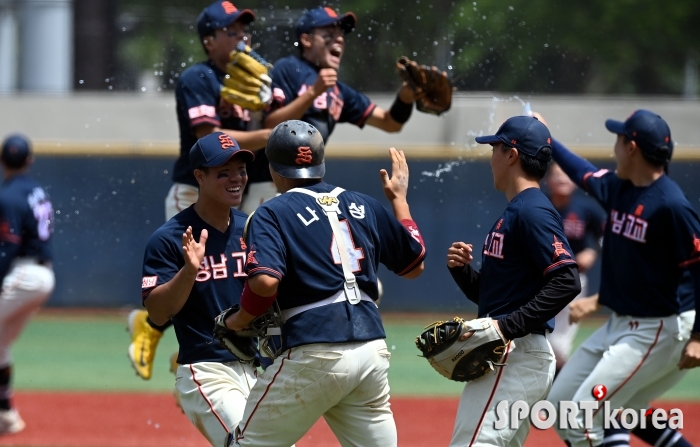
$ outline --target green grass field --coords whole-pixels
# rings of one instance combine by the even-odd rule
[[[178,348],[173,329],[167,331],[157,351],[153,377],[150,381],[143,381],[135,375],[127,359],[126,352],[130,338],[125,330],[126,314],[117,312],[89,314],[79,311],[72,313],[68,311],[41,313],[30,322],[13,349],[14,367],[14,387],[18,390],[33,390],[170,392],[175,381],[168,371],[168,357]],[[385,320],[388,347],[392,353],[390,383],[393,396],[459,396],[463,385],[444,379],[420,357],[413,341],[426,324],[433,322],[434,316],[406,315],[386,315]],[[663,399],[686,400],[700,400],[700,372],[692,369],[682,381],[664,395]],[[576,346],[602,324],[602,320],[595,320],[583,325],[577,336]]]

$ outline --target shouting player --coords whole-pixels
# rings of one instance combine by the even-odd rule
[[[239,302],[246,275],[244,271],[245,248],[242,237],[247,215],[232,208],[240,204],[247,179],[246,163],[252,161],[253,153],[243,149],[226,133],[216,132],[202,138],[192,147],[189,157],[191,168],[199,186],[198,200],[194,204],[177,214],[153,234],[147,245],[144,258],[142,289],[143,299],[150,318],[158,325],[173,320],[179,346],[176,386],[182,409],[194,425],[214,447],[219,447],[225,444],[228,435],[240,421],[248,394],[255,380],[255,368],[251,363],[241,361],[212,341],[211,330],[214,318],[223,310]]]
[[[393,209],[393,216],[376,200],[363,194],[344,190],[322,181],[325,171],[323,138],[317,129],[303,121],[288,121],[274,128],[266,149],[274,181],[282,195],[261,205],[249,219],[247,271],[249,276],[241,300],[242,310],[226,318],[227,327],[236,330],[244,329],[254,317],[262,314],[277,300],[284,322],[281,328],[281,353],[259,378],[250,395],[244,416],[236,432],[238,446],[284,447],[296,443],[322,415],[342,445],[389,447],[397,445],[396,427],[390,407],[387,376],[390,355],[384,340],[385,334],[375,301],[377,297],[376,271],[380,263],[404,278],[416,278],[422,273],[425,250],[418,228],[412,219],[406,197],[408,188],[408,168],[403,153],[391,148],[392,177],[384,170],[380,171],[384,192]]]
[[[246,149],[254,150],[264,148],[270,129],[251,130],[261,125],[252,121],[250,112],[223,100],[220,93],[227,63],[230,59],[230,53],[242,42],[248,42],[247,26],[255,19],[251,10],[239,10],[230,1],[217,1],[204,9],[197,20],[197,29],[207,60],[191,66],[180,75],[176,87],[177,114],[180,137],[180,155],[175,163],[172,175],[173,183],[165,202],[166,221],[195,202],[198,196],[198,184],[189,165],[189,151],[199,138],[217,131],[224,131]],[[150,379],[157,345],[164,331],[172,323],[166,322],[161,326],[154,324],[143,310],[134,310],[129,317],[129,329],[133,337],[128,352],[132,364],[138,375],[145,380]],[[243,211],[252,212],[258,204],[278,194],[268,172],[266,159],[259,157],[247,168],[256,175],[250,180]]]
[[[345,35],[353,30],[356,24],[356,16],[350,12],[340,16],[330,7],[320,7],[307,11],[298,21],[295,28],[300,54],[288,56],[277,61],[272,72],[273,102],[270,110],[265,119],[265,127],[273,127],[286,120],[302,120],[316,127],[326,143],[337,122],[348,122],[361,127],[367,124],[389,132],[398,132],[411,115],[415,97],[412,89],[404,82],[390,110],[385,110],[375,105],[365,96],[338,80],[338,72],[345,47]]]
[[[2,290],[0,294],[0,435],[20,432],[25,428],[25,423],[11,404],[12,393],[11,389],[12,367],[11,346],[31,317],[48,298],[54,289],[55,281],[52,265],[51,235],[53,228],[53,207],[43,188],[27,174],[33,161],[29,140],[19,135],[12,135],[3,142],[0,158],[4,180],[0,192],[0,277],[2,281]]]
[[[492,145],[491,164],[495,188],[505,193],[509,203],[488,234],[482,250],[482,267],[479,272],[471,266],[473,245],[455,241],[448,250],[447,265],[452,276],[467,298],[478,304],[478,318],[491,317],[508,343],[502,365],[493,373],[467,383],[461,396],[451,446],[523,446],[531,425],[521,420],[515,430],[511,425],[501,430],[495,429],[496,407],[500,401],[524,400],[531,405],[546,397],[553,380],[555,371],[555,358],[545,334],[553,329],[553,318],[581,291],[578,270],[563,230],[560,216],[538,186],[551,158],[551,138],[547,127],[534,117],[518,116],[507,120],[493,136],[476,137],[478,143]],[[473,332],[461,336],[466,340]]]
[[[563,368],[548,397],[555,405],[562,400],[579,402],[595,400],[592,389],[601,385],[607,390],[599,401],[599,409],[609,402],[611,408],[644,408],[639,400],[642,395],[646,402],[662,394],[671,384],[666,380],[675,369],[693,368],[700,365],[700,321],[684,322],[679,315],[685,310],[677,296],[682,270],[687,268],[693,288],[693,305],[697,311],[700,301],[700,223],[695,212],[676,183],[665,174],[665,168],[671,159],[673,148],[670,129],[661,116],[646,110],[637,110],[625,122],[606,120],[606,128],[617,135],[614,151],[617,164],[617,171],[599,170],[587,161],[573,154],[557,141],[554,145],[554,157],[567,175],[599,201],[609,215],[603,239],[602,268],[599,301],[613,311],[607,323],[584,342]],[[582,411],[577,421],[580,428],[558,429],[559,435],[573,446],[598,446],[604,443],[603,411],[594,412],[593,429],[584,428]]]

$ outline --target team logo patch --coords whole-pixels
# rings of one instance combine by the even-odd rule
[[[553,259],[556,259],[561,256],[571,256],[568,251],[564,248],[564,246],[563,242],[559,241],[555,235],[553,244],[551,244],[554,248],[554,252]]]
[[[309,164],[313,161],[312,152],[310,147],[299,147],[297,151],[297,156],[296,161],[295,159],[296,164]]]
[[[328,196],[324,196],[317,198],[318,203],[322,205],[323,206],[330,206],[339,202],[337,198],[336,197]]]
[[[247,246],[245,242],[243,237],[241,237],[240,239],[239,237],[240,246],[242,250],[246,250]]]
[[[337,18],[338,16],[338,14],[333,9],[329,7],[325,7],[324,9],[330,18]]]
[[[157,283],[158,276],[151,276],[147,277],[143,277],[142,280],[142,288],[149,288],[154,287],[158,284]]]
[[[231,138],[231,137],[225,134],[221,134],[218,138],[221,144],[221,145],[222,150],[225,150],[229,148],[235,147],[235,143]]]
[[[237,8],[229,1],[225,1],[221,3],[221,4],[226,14],[232,14],[236,12]]]
[[[256,251],[253,246],[249,252],[248,252],[246,260],[246,266],[249,265],[253,264],[257,265],[259,264],[255,256],[256,252]]]

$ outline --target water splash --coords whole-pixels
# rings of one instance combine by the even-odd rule
[[[438,165],[437,169],[433,171],[424,171],[420,174],[426,177],[439,179],[442,174],[449,173],[456,167],[466,163],[470,159],[474,159],[487,153],[490,149],[485,146],[483,150],[477,149],[480,145],[474,141],[475,137],[482,136],[490,133],[495,132],[494,125],[497,107],[499,103],[507,103],[513,101],[518,101],[523,107],[523,115],[532,116],[532,111],[530,103],[525,101],[517,95],[502,98],[496,96],[492,97],[491,105],[489,109],[488,118],[488,124],[486,129],[475,130],[471,129],[466,130],[464,142],[459,151],[459,160],[453,161]]]

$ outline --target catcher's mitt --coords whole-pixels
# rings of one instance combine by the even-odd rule
[[[258,111],[264,109],[270,102],[272,98],[271,89],[271,80],[269,73],[272,66],[245,44],[241,43],[236,50],[232,51],[230,55],[230,60],[226,68],[227,73],[223,80],[221,92],[221,97],[228,102],[252,111]]]
[[[427,326],[425,331],[415,339],[416,345],[434,369],[447,378],[455,381],[466,382],[477,379],[494,370],[494,366],[505,366],[502,362],[508,343],[497,328],[492,319],[484,318],[466,321],[456,316],[452,321],[439,321]],[[474,331],[473,335],[464,341],[460,341],[461,336],[470,331]]]
[[[440,71],[435,67],[429,67],[425,65],[420,65],[406,57],[403,56],[397,59],[397,66],[398,72],[402,80],[408,83],[412,88],[416,95],[416,108],[421,112],[439,115],[450,109],[453,89],[452,84],[446,73]]]
[[[221,312],[215,319],[215,325],[213,331],[213,336],[219,343],[223,347],[236,356],[239,360],[249,362],[255,359],[257,352],[256,332],[250,330],[236,331],[230,329],[225,326],[225,319],[240,309],[240,305],[237,304],[232,307]]]

